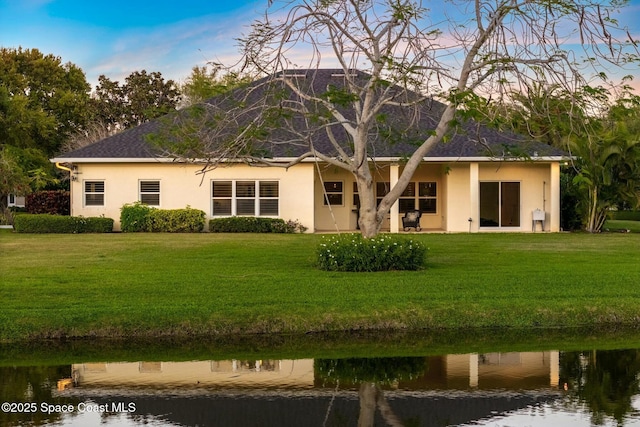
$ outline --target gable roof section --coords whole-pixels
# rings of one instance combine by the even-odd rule
[[[511,132],[505,132],[471,121],[466,121],[460,125],[447,142],[439,143],[429,154],[427,160],[444,160],[448,161],[474,159],[479,160],[489,160],[512,159],[520,157],[529,157],[533,159],[558,160],[565,158],[566,154],[560,150],[542,143],[530,140]],[[161,132],[164,124],[161,118],[140,125],[111,136],[87,146],[61,155],[51,160],[57,162],[142,162],[157,161],[172,162],[174,159],[163,156],[160,150],[145,140],[147,135]],[[316,93],[323,93],[330,86],[339,86],[344,79],[343,70],[320,69],[322,70],[298,70],[289,73],[289,77],[297,79],[301,86]],[[407,126],[405,130],[414,140],[419,141],[426,139],[429,131],[435,127],[445,106],[434,99],[423,103],[419,111],[418,126]],[[309,150],[304,144],[279,144],[278,141],[286,141],[292,136],[283,129],[275,129],[269,135],[270,142],[261,142],[272,160],[294,158]],[[373,138],[369,150],[371,157],[395,159],[410,155],[416,147],[409,142],[403,141],[392,144],[378,136]],[[265,79],[261,79],[242,89],[238,89],[230,94],[238,98],[248,96],[253,101],[265,96]],[[400,130],[409,120],[403,118],[405,114],[394,107],[388,105],[382,113]],[[314,145],[326,153],[332,149],[329,139],[325,132],[313,133]],[[204,101],[210,106],[224,110],[228,99],[223,95]],[[336,129],[335,135],[346,137],[343,129]],[[369,74],[358,72],[358,78],[367,79]],[[183,110],[173,114],[186,114]],[[349,109],[344,111],[349,119]]]

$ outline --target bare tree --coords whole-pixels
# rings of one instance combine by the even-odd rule
[[[106,138],[117,132],[116,130],[109,130],[110,125],[99,121],[92,121],[84,129],[76,132],[62,145],[60,152],[65,153],[82,148],[102,139]]]
[[[360,205],[359,225],[364,237],[375,236],[392,205],[398,200],[422,160],[436,144],[442,143],[462,118],[477,118],[488,97],[532,86],[532,82],[541,80],[565,88],[570,93],[592,83],[592,76],[603,77],[609,65],[617,66],[637,60],[637,44],[614,18],[623,4],[616,0],[595,3],[588,0],[455,0],[437,5],[443,12],[427,9],[427,1],[417,0],[272,0],[262,20],[254,22],[250,31],[241,41],[244,72],[267,76],[253,84],[230,109],[229,104],[208,105],[219,126],[198,126],[198,137],[190,140],[189,148],[194,156],[209,159],[203,171],[230,159],[241,159],[254,163],[271,164],[260,152],[256,141],[269,139],[271,144],[298,144],[308,148],[291,163],[277,165],[289,167],[307,157],[313,157],[351,172],[357,183]],[[425,114],[430,114],[432,126],[427,132],[413,134],[413,147],[397,183],[380,201],[376,200],[373,174],[375,153],[371,151],[380,141],[393,135],[393,142],[407,137]],[[318,87],[290,70],[317,69],[329,66],[339,69],[343,77],[341,85]],[[392,106],[394,118],[387,114]]]

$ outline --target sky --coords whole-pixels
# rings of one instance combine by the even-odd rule
[[[181,0],[177,1],[157,0],[152,2],[135,0],[111,0],[103,2],[88,0],[0,0],[0,46],[14,48],[36,48],[45,54],[53,54],[62,58],[63,63],[72,62],[84,71],[90,84],[95,87],[100,74],[121,82],[133,71],[161,72],[164,78],[182,82],[194,66],[216,61],[229,65],[239,57],[236,39],[248,31],[249,24],[263,12],[266,5],[266,0]]]
[[[164,78],[181,83],[187,78],[195,65],[201,66],[210,61],[231,65],[239,58],[238,38],[249,32],[250,23],[264,14],[268,0],[156,0],[152,2],[136,0],[111,0],[103,2],[88,0],[0,0],[0,46],[12,48],[36,48],[45,54],[53,54],[62,58],[62,62],[72,62],[84,71],[93,88],[102,74],[121,82],[134,71],[161,72]],[[630,26],[636,39],[640,39],[640,0],[631,0],[631,5],[621,19]],[[622,73],[635,75],[634,86],[640,89],[640,70],[632,69]],[[431,0],[431,7],[440,6],[445,0]]]

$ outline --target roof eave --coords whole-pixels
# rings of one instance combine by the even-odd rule
[[[186,163],[188,162],[165,157],[125,158],[99,157],[92,158],[80,157],[58,157],[50,159],[50,162],[55,163]],[[422,161],[429,162],[507,162],[520,161],[524,160],[522,157],[509,157],[501,158],[497,157],[481,156],[465,157],[459,156],[457,157],[424,157]],[[525,160],[538,162],[560,162],[572,160],[574,158],[570,156],[540,156],[536,157],[531,157]],[[377,157],[375,161],[384,162],[401,162],[406,161],[406,157]],[[282,157],[284,158],[275,158],[265,159],[272,163],[289,163],[296,160],[297,158]],[[210,162],[210,160],[202,159],[192,159],[188,163],[202,164]],[[315,158],[307,158],[302,160],[303,163],[316,162]],[[242,160],[227,160],[223,162],[231,163],[246,163]]]

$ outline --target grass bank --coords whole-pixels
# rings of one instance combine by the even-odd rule
[[[74,235],[31,235],[0,232],[0,302],[0,341],[65,337],[138,337],[284,333],[384,329],[494,328],[640,326],[640,234],[493,234],[415,235],[429,247],[428,268],[419,272],[329,273],[313,268],[314,251],[322,237],[315,235],[132,234]]]

